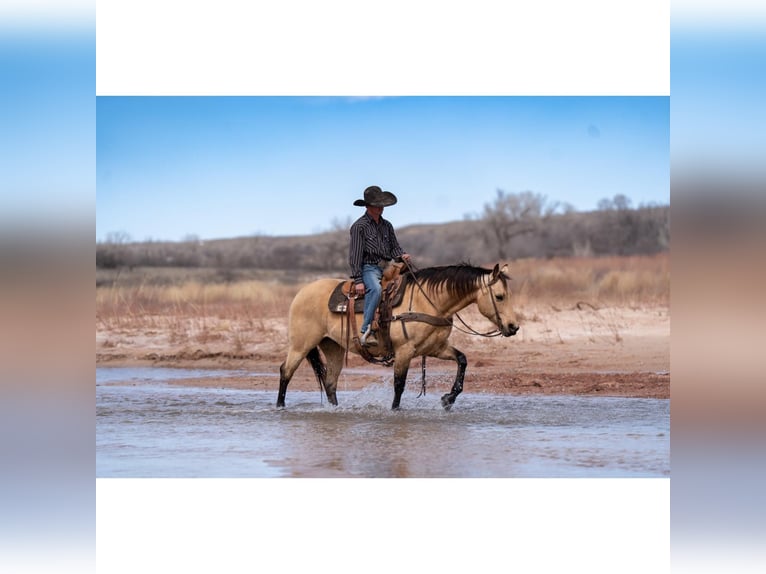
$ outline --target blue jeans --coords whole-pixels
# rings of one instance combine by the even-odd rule
[[[361,328],[361,332],[364,332],[373,320],[375,311],[380,301],[382,291],[381,282],[383,271],[378,265],[365,264],[362,268],[362,278],[366,289],[365,293],[363,322]]]

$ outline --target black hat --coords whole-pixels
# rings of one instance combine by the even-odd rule
[[[364,190],[364,198],[354,201],[354,206],[375,206],[384,207],[393,205],[397,203],[397,198],[393,193],[386,191],[382,191],[380,187],[376,186],[371,186]]]

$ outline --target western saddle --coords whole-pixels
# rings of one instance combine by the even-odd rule
[[[389,366],[393,363],[393,348],[390,337],[390,326],[393,315],[392,308],[400,304],[403,297],[403,291],[402,287],[404,262],[389,262],[383,272],[381,283],[382,292],[380,302],[376,310],[371,329],[376,330],[378,342],[368,347],[361,344],[355,314],[364,312],[364,296],[357,296],[354,290],[354,283],[351,279],[340,282],[331,294],[328,305],[331,312],[345,315],[344,328],[346,332],[346,354],[349,348],[348,341],[352,340],[358,353],[368,362],[382,364]]]

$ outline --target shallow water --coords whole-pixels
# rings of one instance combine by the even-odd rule
[[[392,385],[382,383],[357,391],[339,391],[339,407],[332,407],[318,392],[287,391],[286,409],[275,409],[276,392],[186,387],[167,384],[172,379],[207,376],[224,377],[234,373],[226,371],[194,371],[175,369],[126,369],[100,368],[96,370],[96,471],[98,477],[657,477],[670,475],[669,444],[669,400],[601,397],[499,395],[462,393],[450,413],[442,409],[437,391],[418,398],[418,385],[408,385],[399,412],[391,411]]]

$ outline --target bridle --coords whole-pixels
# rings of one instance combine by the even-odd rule
[[[455,329],[466,334],[484,337],[496,337],[503,334],[500,328],[485,332],[480,332],[473,328],[464,321],[457,312],[453,314],[465,328],[465,329],[453,324]],[[502,325],[502,321],[495,300],[494,293],[491,286],[501,279],[499,275],[491,281],[487,281],[486,284],[493,307],[496,325]],[[415,275],[415,270],[413,265],[403,260],[409,270],[414,281],[425,298],[434,309],[439,312],[438,308],[428,296],[420,281],[418,281]],[[483,276],[482,283],[486,280]]]
[[[455,313],[455,315],[461,323],[465,326],[467,330],[462,329],[456,325],[455,328],[459,331],[468,334],[486,337],[496,337],[502,335],[502,331],[498,328],[483,333],[477,331],[471,327],[460,317],[458,313]],[[501,325],[502,321],[496,303],[494,293],[491,286],[498,281],[500,277],[496,277],[495,279],[486,283],[495,316],[495,325]],[[481,281],[485,281],[483,277]]]
[[[503,334],[499,328],[483,333],[476,330],[468,325],[457,312],[454,315],[466,329],[462,329],[449,319],[441,319],[462,333],[484,337],[495,337]],[[415,269],[413,265],[405,260],[402,260],[409,271],[414,282],[417,286],[424,297],[435,310],[438,314],[440,311],[429,297],[422,285],[415,275]],[[498,311],[492,286],[495,283],[500,279],[499,275],[491,281],[486,282],[489,295],[492,302],[497,326],[503,324]],[[422,355],[421,359],[421,391],[418,397],[426,395],[426,355]],[[412,304],[412,296],[414,292],[414,287],[410,294],[410,312]],[[482,277],[482,283],[486,279]],[[404,329],[404,323],[402,325]]]

